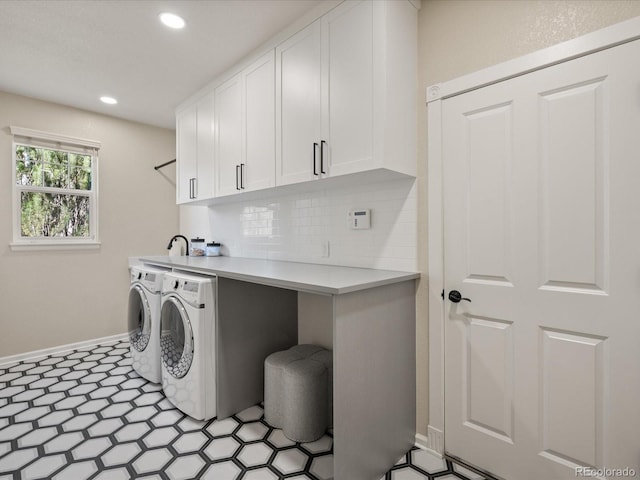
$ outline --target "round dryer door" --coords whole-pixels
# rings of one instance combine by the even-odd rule
[[[140,285],[133,285],[130,290],[128,302],[128,314],[129,338],[131,346],[137,351],[142,352],[148,345],[151,333],[151,322],[150,307],[145,293]]]
[[[163,365],[167,372],[176,378],[181,378],[188,372],[192,363],[194,354],[194,343],[192,329],[185,308],[175,297],[168,297],[163,304],[161,312],[161,353]]]

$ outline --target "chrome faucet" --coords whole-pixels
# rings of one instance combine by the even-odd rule
[[[184,239],[186,247],[186,254],[188,257],[189,253],[189,245],[188,241],[186,237],[182,235],[174,235],[171,239],[168,245],[167,249],[169,250],[171,249],[174,242],[177,238],[181,238]]]

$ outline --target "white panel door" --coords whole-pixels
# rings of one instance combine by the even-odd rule
[[[249,191],[275,186],[275,81],[274,52],[270,51],[243,71],[243,113],[244,117],[243,140],[243,188]]]
[[[240,172],[242,153],[242,100],[241,75],[239,73],[215,89],[215,135],[216,195],[222,196],[240,192],[241,184]]]
[[[447,317],[445,331],[445,451],[509,480],[576,479],[576,469],[632,468],[640,475],[640,148],[640,44],[639,40],[461,95],[443,101],[444,234]],[[447,298],[452,289],[471,300],[455,303]]]
[[[320,19],[291,37],[276,48],[276,185],[282,185],[306,181],[319,177],[319,157],[321,126],[321,50]]]

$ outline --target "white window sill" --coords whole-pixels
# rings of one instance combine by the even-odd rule
[[[84,250],[99,249],[101,245],[101,242],[95,241],[71,242],[57,241],[40,241],[36,242],[14,242],[9,244],[12,251],[34,251],[57,250]]]

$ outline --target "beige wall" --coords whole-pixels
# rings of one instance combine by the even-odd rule
[[[152,166],[175,158],[175,131],[139,124],[28,98],[0,92],[0,235],[0,357],[122,333],[126,331],[126,314],[129,278],[127,258],[135,255],[164,254],[169,238],[178,231],[178,209],[175,204],[175,167],[169,166],[156,173]],[[12,251],[9,246],[12,239],[12,138],[9,131],[11,125],[101,141],[102,145],[99,156],[99,229],[101,246],[98,250],[46,251]]]
[[[427,134],[425,92],[427,86],[443,82],[480,69],[536,51],[619,22],[640,15],[640,1],[634,0],[533,1],[524,0],[423,0],[419,18],[419,49],[418,54],[419,98],[423,106],[419,112],[418,126],[419,226],[419,245],[425,246],[419,253],[419,266],[423,273],[427,272],[426,246],[427,232],[427,173],[426,164]],[[417,433],[426,434],[428,421],[428,330],[426,281],[422,281],[419,288],[417,309],[418,317],[417,335],[418,394]]]

